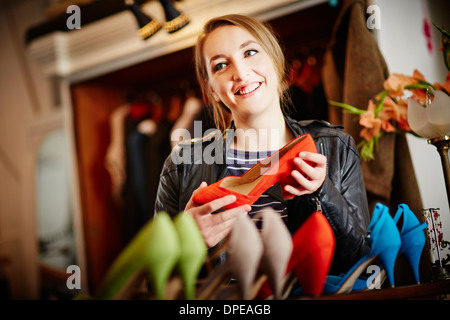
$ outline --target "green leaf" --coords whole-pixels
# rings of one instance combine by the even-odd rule
[[[444,62],[446,66],[448,71],[450,71],[450,33],[446,30],[445,29],[438,26],[433,23],[433,24],[441,33],[441,38],[443,49],[443,54]]]
[[[380,113],[384,106],[384,100],[388,95],[388,90],[385,90],[383,91],[377,95],[378,100],[376,106],[374,113],[375,113],[375,118],[378,118]]]
[[[360,155],[363,160],[366,161],[374,160],[374,156],[373,152],[374,146],[374,139],[369,140],[371,141],[363,140],[358,144],[358,148],[360,149]]]
[[[435,91],[436,89],[436,87],[432,84],[426,81],[422,80],[418,80],[419,82],[419,83],[408,85],[403,88],[410,90],[411,89],[421,89],[425,90],[429,87],[432,87]]]
[[[450,38],[450,33],[443,28],[436,25],[437,24],[432,23],[441,33],[444,37],[444,35],[449,38]]]
[[[347,104],[330,100],[328,100],[329,104],[340,107],[345,109],[349,112],[353,114],[362,114],[366,112],[366,111],[352,106]]]

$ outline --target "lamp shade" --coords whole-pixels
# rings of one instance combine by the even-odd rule
[[[412,130],[420,136],[428,139],[432,139],[440,137],[449,136],[450,134],[450,97],[442,91],[436,90],[434,94],[434,100],[425,107],[423,105],[412,99],[408,99],[408,121]]]

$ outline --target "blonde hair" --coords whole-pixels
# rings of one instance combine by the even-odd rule
[[[286,92],[288,86],[286,74],[286,61],[284,55],[274,31],[269,25],[260,22],[254,18],[237,14],[230,14],[211,19],[204,25],[203,32],[199,35],[197,43],[194,49],[195,65],[197,78],[207,103],[212,105],[213,116],[216,127],[223,132],[230,126],[231,120],[231,114],[228,108],[222,102],[218,102],[213,98],[208,86],[208,75],[204,58],[203,51],[204,42],[211,32],[220,27],[230,25],[240,27],[246,30],[255,38],[272,60],[279,81],[278,90],[281,105],[283,109],[287,108],[289,99]]]

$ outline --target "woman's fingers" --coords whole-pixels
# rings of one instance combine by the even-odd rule
[[[327,160],[324,155],[310,152],[301,152],[294,160],[294,162],[296,169],[291,172],[291,175],[298,185],[295,186],[289,185],[284,186],[286,191],[296,196],[313,193],[320,188],[324,181],[326,176],[326,170]]]
[[[208,247],[212,247],[228,235],[238,215],[243,214],[247,214],[251,209],[251,205],[245,205],[226,210],[216,213],[215,212],[224,207],[236,201],[236,196],[232,195],[228,195],[224,197],[216,199],[208,203],[202,205],[198,205],[193,201],[193,197],[191,197],[184,211],[193,217],[199,228]],[[207,186],[203,181],[198,188],[193,193],[193,195],[201,189]]]

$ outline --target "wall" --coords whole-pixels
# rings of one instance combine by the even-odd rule
[[[16,299],[34,299],[38,297],[37,254],[37,244],[36,240],[33,191],[34,177],[34,159],[36,149],[40,142],[38,132],[46,118],[55,118],[55,112],[52,112],[52,105],[49,85],[42,77],[39,70],[26,57],[23,39],[24,32],[31,24],[36,23],[43,17],[44,1],[20,1],[0,0],[0,70],[2,70],[0,78],[0,253],[10,261],[0,266],[10,280],[10,297]]]
[[[419,0],[377,0],[373,3],[379,6],[381,14],[381,28],[376,31],[380,49],[388,65],[390,73],[402,73],[406,75],[412,75],[414,69],[419,70],[430,83],[444,82],[447,72],[443,59],[440,42],[440,32],[432,25],[433,50],[430,54],[427,48],[426,39],[423,32],[423,19],[429,12],[429,21],[441,26],[445,25],[448,31],[450,27],[450,2],[446,0],[423,1]],[[418,182],[424,208],[439,208],[444,228],[444,239],[450,242],[450,214],[440,157],[434,146],[427,143],[426,139],[417,138],[411,135],[406,135],[416,176]]]

